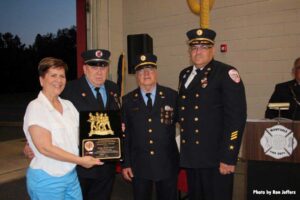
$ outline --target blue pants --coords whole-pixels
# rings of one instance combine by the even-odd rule
[[[44,170],[28,168],[26,178],[27,176],[27,190],[31,200],[45,200],[43,199],[52,200],[82,200],[82,195],[79,183],[75,169],[67,174],[63,176],[59,177],[52,176],[43,171]]]

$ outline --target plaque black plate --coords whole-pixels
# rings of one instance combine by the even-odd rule
[[[80,155],[83,156],[89,155],[102,160],[109,161],[118,161],[122,159],[122,150],[121,133],[122,135],[121,126],[121,117],[120,110],[115,110],[113,111],[84,111],[80,112],[80,144],[79,142],[80,150]]]

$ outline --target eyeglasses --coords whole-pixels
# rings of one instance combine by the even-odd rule
[[[151,67],[146,67],[144,68],[139,70],[136,72],[140,75],[146,73],[144,72],[149,72],[150,73],[154,72],[155,68]]]
[[[207,50],[213,47],[213,45],[205,44],[200,44],[198,45],[192,46],[190,47],[191,51],[203,50]]]
[[[105,67],[109,66],[109,64],[105,62],[89,62],[87,65],[91,67]]]

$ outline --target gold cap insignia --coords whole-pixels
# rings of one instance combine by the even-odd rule
[[[200,36],[204,33],[203,32],[200,28],[199,30],[196,31],[198,32],[196,32],[198,36]]]
[[[146,60],[146,56],[144,55],[143,54],[140,58],[141,61],[145,61]]]

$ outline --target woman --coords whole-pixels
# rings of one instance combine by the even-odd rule
[[[97,159],[89,156],[81,157],[78,156],[78,139],[79,115],[76,109],[70,101],[62,99],[59,96],[65,87],[67,66],[62,60],[50,57],[46,57],[40,61],[38,68],[40,84],[42,88],[37,98],[30,102],[26,110],[23,127],[27,140],[35,155],[31,161],[30,166],[27,172],[27,187],[29,195],[32,199],[54,199],[56,200],[71,199],[81,200],[82,196],[80,187],[75,169],[76,164],[89,168],[95,165],[99,165],[103,164]]]

